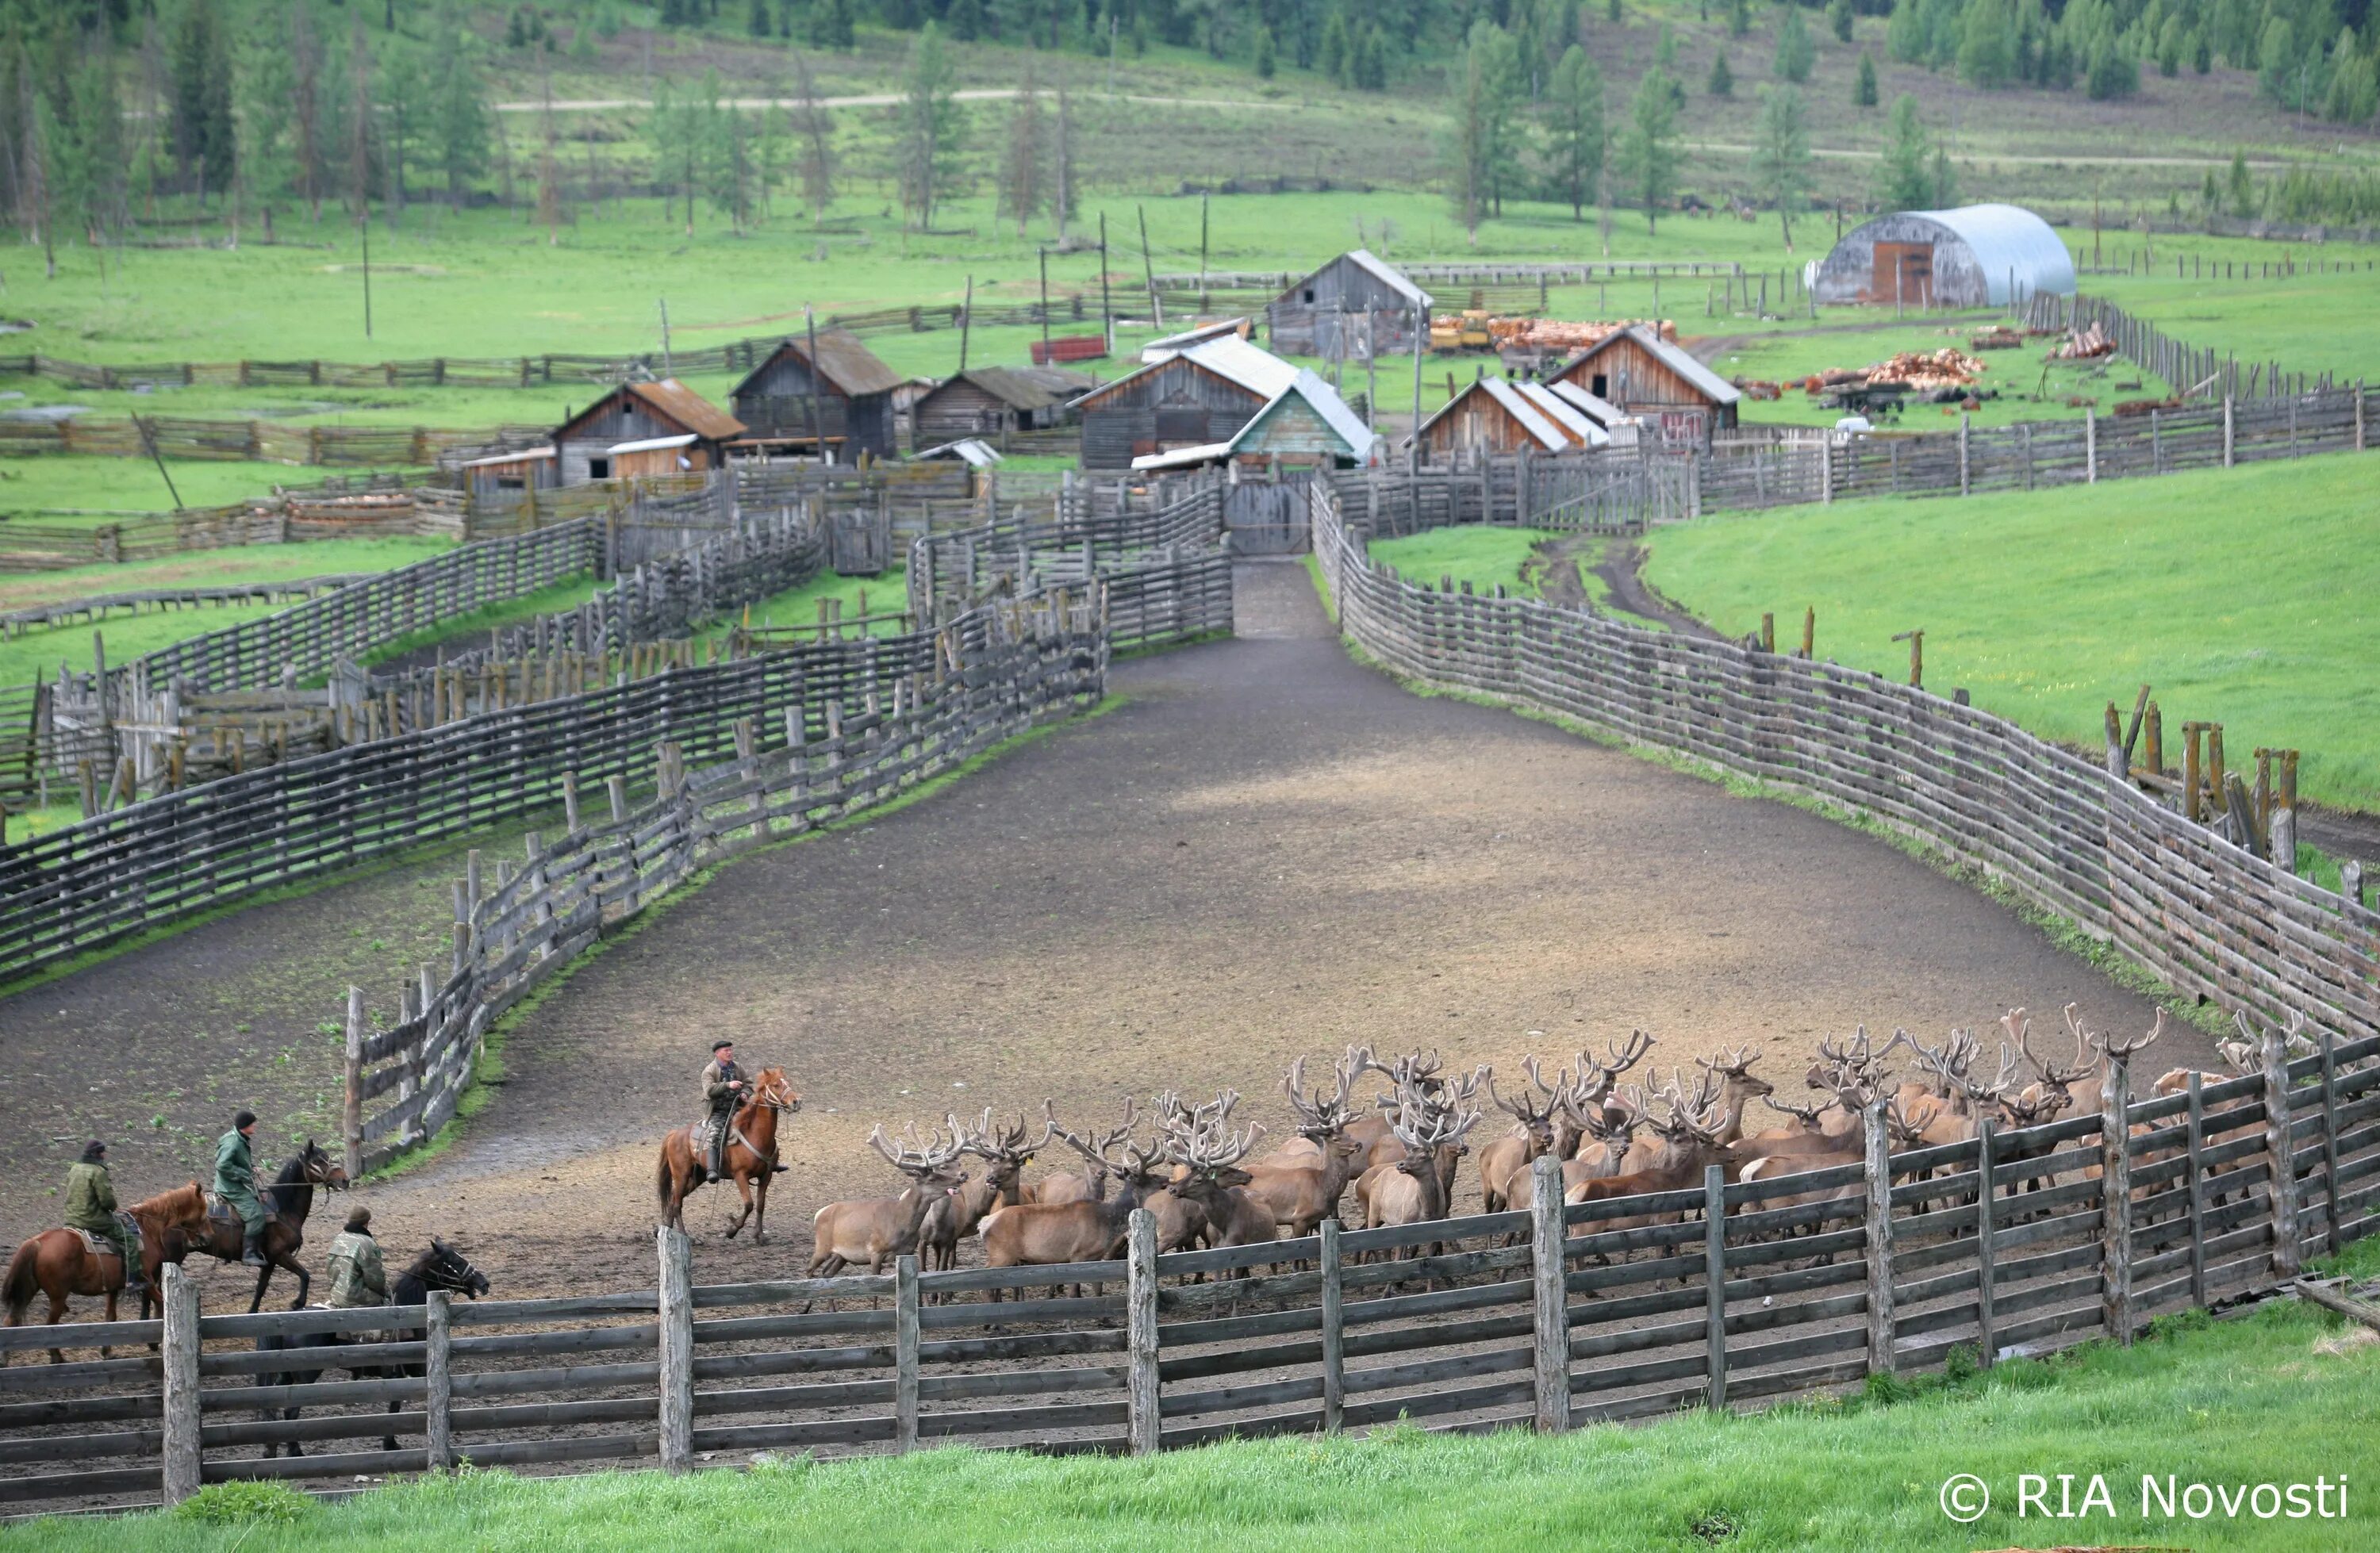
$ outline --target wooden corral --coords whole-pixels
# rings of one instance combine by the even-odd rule
[[[1363,249],[1341,255],[1284,289],[1266,308],[1268,339],[1272,350],[1334,360],[1374,354],[1407,353],[1414,349],[1416,326],[1427,335],[1433,297],[1395,269]]]
[[[789,337],[732,389],[731,400],[753,443],[779,447],[830,447],[840,462],[856,462],[862,454],[877,459],[895,456],[894,397],[907,382],[847,331],[822,328],[815,334]]]
[[[558,427],[552,437],[559,467],[554,483],[571,486],[605,479],[699,471],[724,466],[726,444],[743,435],[746,427],[674,380],[621,384]]]
[[[1634,324],[1615,333],[1561,365],[1549,381],[1572,382],[1624,413],[1642,415],[1659,427],[1661,442],[1669,447],[1706,447],[1712,431],[1736,426],[1740,392],[1675,343],[1664,340],[1649,325]]]
[[[970,368],[953,375],[918,398],[911,409],[912,447],[920,449],[968,438],[982,439],[1005,451],[1015,439],[1072,425],[1075,419],[1071,402],[1098,385],[1089,374],[1051,367]]]

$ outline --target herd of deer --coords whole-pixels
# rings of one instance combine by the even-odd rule
[[[1354,1193],[1353,1223],[1371,1229],[1448,1218],[1467,1136],[1492,1105],[1512,1116],[1512,1130],[1476,1150],[1485,1212],[1528,1208],[1534,1195],[1533,1160],[1548,1152],[1560,1159],[1566,1203],[1575,1204],[1694,1187],[1718,1164],[1730,1182],[1767,1180],[1864,1161],[1864,1116],[1880,1107],[1895,1150],[1971,1140],[1985,1118],[2017,1129],[2099,1108],[2106,1062],[2127,1060],[2164,1035],[2163,1012],[2146,1035],[2128,1039],[2088,1031],[2073,1004],[2063,1011],[2074,1060],[2057,1062],[2034,1052],[2025,1010],[2009,1012],[1997,1073],[1987,1083],[1972,1073],[1983,1044],[1964,1030],[1930,1048],[1901,1030],[1876,1049],[1863,1027],[1847,1043],[1823,1039],[1805,1076],[1815,1103],[1790,1105],[1751,1070],[1760,1052],[1746,1048],[1696,1059],[1656,1086],[1657,1110],[1639,1086],[1620,1082],[1654,1045],[1641,1030],[1599,1060],[1585,1050],[1548,1080],[1534,1056],[1522,1062],[1529,1086],[1513,1098],[1499,1094],[1488,1065],[1449,1078],[1438,1053],[1379,1061],[1369,1047],[1349,1048],[1329,1085],[1306,1090],[1303,1057],[1283,1079],[1297,1134],[1257,1162],[1246,1159],[1264,1129],[1232,1126],[1236,1093],[1196,1106],[1170,1092],[1158,1098],[1149,1140],[1136,1138],[1141,1114],[1129,1099],[1117,1127],[1087,1137],[1061,1124],[1050,1101],[1038,1138],[1022,1120],[997,1125],[989,1108],[972,1126],[953,1114],[928,1137],[874,1130],[869,1140],[913,1183],[898,1196],[832,1202],[816,1212],[811,1277],[832,1276],[856,1263],[880,1274],[895,1256],[917,1254],[928,1268],[953,1268],[961,1240],[978,1236],[992,1268],[1104,1261],[1120,1254],[1133,1210],[1153,1212],[1160,1250],[1238,1245],[1310,1234]],[[1080,1155],[1083,1166],[1025,1183],[1024,1169],[1055,1141]],[[2240,1039],[2216,1045],[2238,1074],[2258,1071],[2260,1041],[2243,1014]],[[1390,1090],[1367,1110],[1354,1104],[1355,1085],[1371,1072],[1388,1078]],[[1783,1125],[1749,1132],[1745,1116],[1755,1099],[1787,1118]],[[1906,1046],[1922,1076],[1897,1080],[1885,1064]],[[2176,1069],[2155,1081],[2154,1095],[2180,1093],[2192,1070]],[[1786,1207],[1830,1194],[1769,1198],[1763,1207]],[[984,1165],[975,1177],[959,1168],[969,1154]],[[1652,1214],[1605,1228],[1656,1222]],[[2312,1049],[2293,1027],[2292,1049]]]

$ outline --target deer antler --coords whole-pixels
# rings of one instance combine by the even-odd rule
[[[1740,1048],[1731,1051],[1724,1050],[1715,1058],[1695,1057],[1693,1062],[1716,1074],[1722,1074],[1741,1079],[1753,1063],[1759,1060],[1761,1053],[1757,1048]]]
[[[1049,1113],[1050,1133],[1095,1165],[1111,1169],[1123,1169],[1109,1153],[1130,1136],[1136,1121],[1135,1102],[1128,1096],[1124,1100],[1123,1120],[1118,1127],[1093,1139],[1087,1139],[1059,1124],[1054,1116],[1054,1106],[1045,1099],[1045,1112]]]
[[[872,1129],[868,1140],[896,1169],[917,1177],[935,1174],[946,1170],[960,1155],[965,1145],[953,1116],[953,1135],[946,1139],[939,1128],[926,1139],[917,1137],[915,1121],[909,1122],[898,1140],[888,1134],[880,1122]]]
[[[1415,1156],[1427,1156],[1440,1148],[1459,1144],[1464,1134],[1477,1122],[1481,1113],[1479,1109],[1435,1102],[1416,1091],[1409,1094],[1390,1124],[1392,1134]]]
[[[2024,1054],[2032,1061],[2046,1085],[2057,1087],[2067,1087],[2090,1074],[2096,1065],[2098,1059],[2091,1049],[2092,1039],[2079,1014],[2079,1003],[2069,1003],[2063,1010],[2064,1023],[2075,1044],[2075,1063],[2064,1066],[2045,1062],[2026,1046]]]
[[[1354,1050],[1351,1048],[1350,1060],[1338,1065],[1335,1074],[1335,1094],[1326,1100],[1322,1089],[1313,1090],[1310,1100],[1302,1092],[1305,1056],[1295,1058],[1284,1079],[1284,1090],[1304,1134],[1335,1134],[1345,1126],[1347,1106],[1354,1084],[1361,1068],[1354,1064]]]
[[[1839,1103],[1830,1099],[1822,1099],[1816,1104],[1804,1107],[1780,1101],[1773,1095],[1762,1097],[1763,1103],[1774,1110],[1798,1122],[1807,1130],[1819,1131],[1821,1116]]]
[[[2152,1045],[2163,1036],[2166,1029],[2167,1011],[2160,1006],[2155,1013],[2152,1026],[2148,1032],[2135,1039],[2125,1040],[2110,1036],[2093,1037],[2093,1042],[2103,1055],[2110,1059],[2123,1060]]]
[[[1229,1117],[1239,1098],[1235,1091],[1220,1091],[1215,1101],[1194,1108],[1176,1103],[1163,1123],[1160,1149],[1161,1156],[1198,1172],[1216,1172],[1237,1164],[1263,1134],[1263,1127],[1254,1124],[1236,1134],[1231,1129]]]

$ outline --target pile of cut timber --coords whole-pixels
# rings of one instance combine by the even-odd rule
[[[2051,359],[2087,359],[2112,355],[2116,352],[2116,343],[2095,322],[2086,326],[2070,332],[2065,339],[2051,353]]]
[[[1589,348],[1612,334],[1644,321],[1569,321],[1519,317],[1491,317],[1488,322],[1488,329],[1499,348],[1576,351]],[[1657,324],[1659,338],[1673,343],[1678,336],[1674,321],[1663,320]]]
[[[1893,383],[1913,393],[1967,386],[1986,371],[1986,363],[1975,357],[1947,346],[1934,352],[1904,352],[1861,369],[1827,369],[1803,381],[1805,391],[1815,396],[1846,388],[1876,387]]]

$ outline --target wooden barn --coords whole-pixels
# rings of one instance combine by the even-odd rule
[[[481,496],[549,488],[559,482],[559,467],[555,447],[549,445],[491,455],[462,462],[456,467],[466,488],[472,495]]]
[[[810,362],[811,340],[808,334],[783,340],[774,352],[734,388],[731,396],[737,416],[749,429],[749,440],[758,446],[775,448],[811,448],[814,436],[839,462],[855,463],[863,452],[880,459],[898,455],[893,399],[906,382],[846,330],[820,330],[816,335],[817,363]]]
[[[1526,449],[1534,453],[1555,454],[1603,446],[1610,440],[1602,429],[1583,411],[1548,385],[1484,377],[1467,386],[1421,425],[1417,432],[1426,461],[1446,461],[1465,451],[1508,454]]]
[[[1649,429],[1658,427],[1662,443],[1669,446],[1706,445],[1712,431],[1736,426],[1740,392],[1675,343],[1662,339],[1653,326],[1638,322],[1611,334],[1559,367],[1548,382],[1572,383],[1623,413],[1643,418]]]
[[[1894,212],[1866,222],[1845,236],[1807,274],[1815,300],[1827,304],[1860,303],[1933,308],[2010,307],[2038,294],[2074,295],[2077,283],[2070,254],[2057,234],[2039,215],[2017,206],[1985,204],[1944,211]]]
[[[912,446],[929,446],[965,438],[984,438],[1001,445],[1010,434],[1062,427],[1074,421],[1073,401],[1098,384],[1089,374],[1051,367],[964,369],[918,398],[911,409]]]
[[[745,425],[674,380],[621,384],[558,427],[552,439],[561,485],[573,485],[601,479],[696,471],[724,467],[727,444],[744,435]]]
[[[1153,452],[1134,458],[1135,470],[1172,469],[1236,463],[1253,467],[1278,464],[1288,467],[1329,469],[1363,467],[1370,463],[1380,441],[1330,386],[1310,370],[1294,369],[1283,387],[1226,440]]]
[[[1432,297],[1395,269],[1363,249],[1342,254],[1282,292],[1267,308],[1268,340],[1274,351],[1334,359],[1361,357],[1367,342],[1377,354],[1403,353],[1413,350],[1416,320],[1426,340]]]
[[[1084,468],[1124,469],[1148,455],[1231,443],[1247,423],[1294,383],[1299,370],[1226,329],[1177,349],[1161,343],[1145,348],[1140,368],[1091,391],[1075,403],[1082,426],[1080,463]]]

